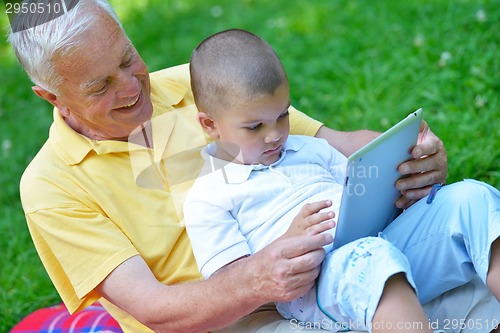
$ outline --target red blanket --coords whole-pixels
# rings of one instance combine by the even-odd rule
[[[9,333],[70,333],[122,333],[120,326],[99,303],[95,304],[77,313],[70,315],[66,308],[63,304],[37,310],[29,315],[13,328]]]

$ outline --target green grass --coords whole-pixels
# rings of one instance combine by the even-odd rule
[[[209,34],[228,28],[237,27],[253,31],[267,40],[282,58],[291,82],[292,101],[295,106],[336,129],[350,130],[362,128],[384,130],[415,108],[424,107],[426,120],[446,144],[449,164],[449,182],[467,178],[476,178],[500,187],[500,18],[500,0],[418,0],[396,1],[326,0],[302,1],[284,0],[206,1],[200,0],[150,1],[113,1],[128,33],[151,70],[158,69],[187,62],[192,49]],[[0,237],[0,268],[0,332],[4,332],[34,309],[58,302],[59,298],[45,272],[31,242],[19,200],[18,183],[23,170],[46,139],[51,119],[51,107],[31,93],[29,81],[16,63],[9,47],[3,40],[0,49]],[[1,13],[0,24],[7,26],[7,16]]]

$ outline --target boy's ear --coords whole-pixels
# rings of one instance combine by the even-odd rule
[[[208,135],[214,139],[218,139],[219,138],[219,134],[216,121],[207,113],[200,110],[197,114],[197,119],[200,124],[204,130]]]
[[[55,94],[51,93],[43,88],[39,86],[33,86],[32,89],[35,94],[41,98],[44,99],[57,108],[58,108],[64,118],[69,116],[69,110],[63,105],[59,102],[58,98]]]

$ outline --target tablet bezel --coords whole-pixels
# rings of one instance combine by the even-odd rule
[[[424,111],[421,108],[411,113],[405,118],[372,141],[354,153],[348,158],[346,175],[337,223],[333,248],[335,249],[356,239],[369,236],[375,236],[389,224],[402,211],[394,205],[401,193],[396,189],[395,183],[402,176],[397,169],[400,164],[412,158],[411,151],[416,144]]]

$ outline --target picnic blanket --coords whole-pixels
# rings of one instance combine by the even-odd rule
[[[10,333],[63,333],[67,332],[78,333],[124,333],[119,325],[99,303],[95,303],[83,311],[71,315],[63,304],[61,304],[37,310],[30,314],[15,326],[11,329]]]

